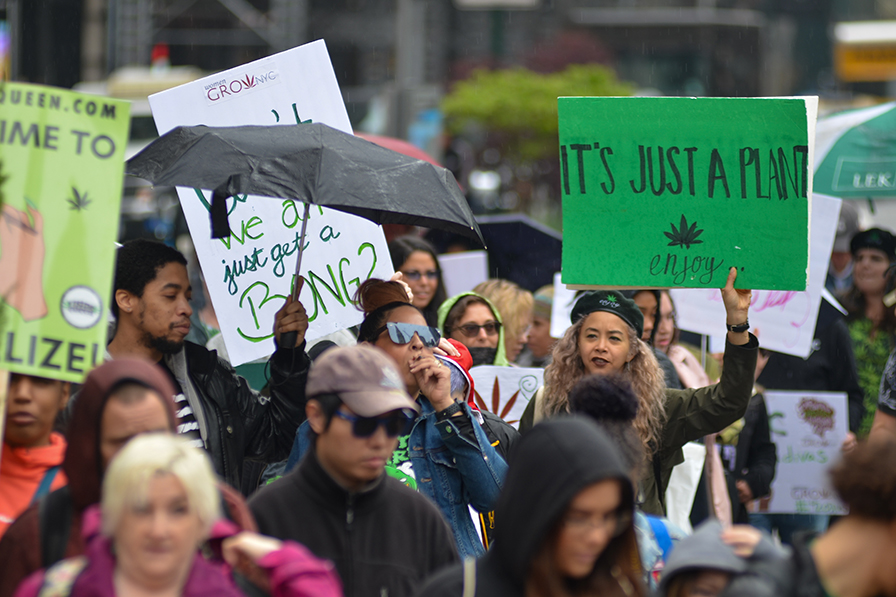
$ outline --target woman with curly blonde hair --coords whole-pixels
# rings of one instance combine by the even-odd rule
[[[683,461],[682,446],[688,442],[723,429],[743,416],[751,397],[758,342],[749,332],[747,316],[751,297],[750,290],[735,290],[736,269],[732,268],[721,295],[726,309],[728,334],[725,352],[726,367],[719,384],[697,389],[674,390],[665,388],[663,374],[650,347],[642,341],[643,315],[634,303],[617,292],[595,291],[586,293],[577,300],[572,312],[572,325],[554,347],[551,364],[545,369],[545,385],[530,403],[520,422],[520,430],[524,431],[542,419],[569,411],[568,398],[571,389],[586,374],[620,374],[631,382],[639,401],[638,415],[634,423],[644,445],[649,462],[641,482],[642,510],[654,514],[664,514],[664,494],[673,467]]]

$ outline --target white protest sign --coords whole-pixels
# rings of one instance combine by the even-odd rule
[[[498,415],[514,428],[518,428],[519,421],[529,402],[543,383],[544,370],[540,368],[527,368],[485,365],[471,368],[470,373],[475,385],[475,401],[480,408]]]
[[[296,263],[304,206],[301,202],[241,195],[227,200],[231,237],[211,240],[209,217],[210,192],[178,187],[178,192],[232,364],[237,365],[270,355],[274,349],[272,329],[275,315],[289,294]],[[149,99],[158,130],[162,134],[177,126],[202,124],[216,126],[295,124],[311,121],[320,122],[348,133],[353,132],[324,42],[317,41],[153,95]],[[391,261],[381,228],[368,220],[313,205],[309,215],[301,274],[306,282],[299,297],[309,316],[310,325],[305,337],[309,341],[360,322],[363,316],[350,301],[359,284],[371,276],[386,279],[392,274]]]
[[[849,513],[837,498],[827,479],[827,470],[840,456],[840,447],[848,432],[848,416],[847,397],[845,393],[768,391],[764,394],[768,410],[772,441],[776,444],[778,461],[776,474],[772,487],[768,511],[776,513],[825,514],[840,515]]]
[[[554,295],[552,303],[551,324],[550,336],[554,338],[562,338],[566,330],[571,325],[570,320],[572,309],[574,305],[576,296],[576,291],[568,288],[561,280],[561,272],[554,273],[553,283],[554,289]]]
[[[443,254],[438,256],[439,266],[441,270],[447,296],[451,297],[463,292],[471,291],[478,284],[488,279],[488,264],[486,250]]]
[[[767,349],[804,358],[810,355],[824,283],[837,226],[841,199],[817,194],[813,196],[810,217],[810,244],[809,277],[806,292],[754,290],[749,316],[752,332],[757,335],[762,346]],[[719,291],[715,289],[671,289],[670,293],[675,304],[677,326],[681,329],[703,334],[719,336],[718,345],[724,346],[725,322],[725,311]]]

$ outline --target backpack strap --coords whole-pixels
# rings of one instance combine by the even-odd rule
[[[43,583],[36,597],[67,597],[71,595],[74,583],[80,574],[86,566],[88,562],[86,556],[78,556],[57,562],[45,571]]]
[[[663,521],[658,517],[650,515],[646,515],[646,516],[658,545],[662,551],[662,558],[664,562],[668,559],[669,553],[671,552],[673,545],[668,529]]]
[[[476,562],[476,558],[465,558],[463,564],[463,590],[462,597],[475,597],[476,591],[476,576],[477,578]]]
[[[41,557],[42,566],[47,568],[63,560],[71,531],[74,507],[69,486],[65,486],[55,491],[51,492],[39,500],[39,526]]]
[[[42,479],[38,487],[33,496],[30,504],[34,504],[44,496],[48,494],[57,474],[62,467],[58,465],[48,469]]]

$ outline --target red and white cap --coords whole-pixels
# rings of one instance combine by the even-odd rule
[[[474,382],[468,371],[473,365],[472,357],[466,346],[456,340],[448,338],[447,341],[459,351],[459,356],[446,355],[448,356],[435,355],[439,360],[455,370],[460,372],[467,381],[468,390],[465,398],[467,402],[471,407],[476,408],[474,397]]]

